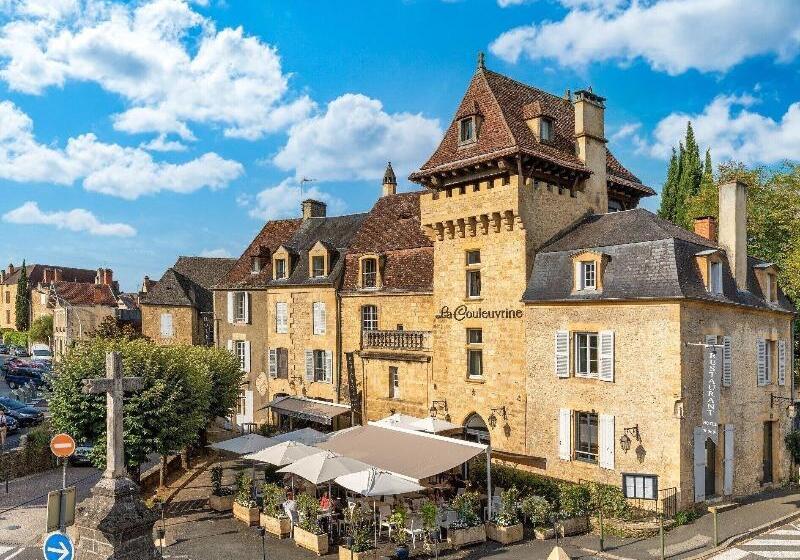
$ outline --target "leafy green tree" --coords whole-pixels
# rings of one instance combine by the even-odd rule
[[[30,324],[30,314],[31,302],[28,281],[27,269],[25,261],[23,260],[19,278],[17,284],[17,290],[15,304],[15,311],[16,315],[15,324],[17,330],[21,332],[29,330]]]
[[[131,325],[120,321],[115,316],[106,316],[97,327],[89,336],[111,339],[117,339],[132,340],[142,338],[146,338]]]
[[[704,171],[699,154],[699,147],[696,141],[691,123],[688,121],[685,139],[679,144],[677,152],[674,148],[667,171],[667,176],[662,191],[659,215],[682,227],[689,227],[691,223],[689,204],[690,199],[698,194]]]
[[[719,195],[718,185],[715,179],[714,174],[710,151],[707,148],[705,156],[705,161],[698,193],[688,198],[686,215],[687,227],[692,224],[694,218],[709,216],[717,216]]]
[[[53,336],[53,315],[43,315],[33,321],[29,330],[29,340],[32,342],[39,342],[50,343]]]
[[[675,149],[673,147],[665,182],[662,188],[661,197],[661,202],[658,214],[661,217],[673,221],[675,216],[675,203],[676,197],[677,181],[679,174],[679,159]]]

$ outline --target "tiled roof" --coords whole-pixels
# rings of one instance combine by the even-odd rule
[[[428,292],[432,290],[433,276],[433,246],[431,241],[422,231],[420,223],[420,212],[419,199],[421,192],[409,192],[381,197],[372,208],[356,234],[346,258],[345,271],[342,289],[346,291],[358,289],[359,257],[367,253],[375,253],[382,257],[382,273],[383,283],[380,291],[409,292]]]
[[[417,180],[432,172],[449,170],[497,157],[519,153],[535,156],[569,169],[586,172],[590,171],[577,156],[574,142],[575,126],[574,106],[570,100],[556,96],[489,70],[480,69],[475,73],[456,113],[438,148],[418,172],[412,173],[411,180]],[[645,186],[609,153],[607,167],[610,181],[635,190],[641,197],[654,194],[653,190]],[[459,146],[459,120],[465,116],[478,113],[483,119],[476,143]],[[553,139],[548,142],[540,142],[525,121],[541,114],[553,120]]]
[[[695,257],[701,251],[718,248],[717,244],[673,224],[643,209],[634,209],[629,211],[590,216],[543,248],[536,255],[533,270],[523,299],[528,302],[593,301],[649,299],[698,299],[789,312],[794,312],[794,307],[781,292],[777,303],[767,303],[751,268],[761,261],[749,257],[747,291],[739,291],[730,270],[727,258],[723,259],[723,294],[710,294],[705,288]],[[601,252],[609,257],[603,275],[603,290],[573,293],[573,257],[577,251],[590,249]]]
[[[220,288],[266,286],[272,278],[272,261],[271,257],[274,251],[292,237],[302,223],[302,219],[289,219],[268,221],[239,258],[226,276],[221,279],[215,287]],[[255,255],[262,257],[262,268],[259,274],[251,274],[252,259]]]
[[[172,267],[167,270],[155,286],[143,296],[142,305],[192,306],[203,312],[213,311],[213,300],[211,289],[219,280],[227,275],[236,262],[236,259],[220,258],[194,257],[181,256]]]
[[[59,300],[64,300],[71,305],[79,306],[94,305],[102,305],[112,307],[117,307],[117,302],[110,285],[96,284],[93,282],[77,282],[59,281],[52,284]]]
[[[97,270],[66,267],[54,265],[32,264],[26,266],[29,286],[34,286],[43,281],[45,269],[58,269],[61,273],[61,280],[67,282],[71,282],[94,283],[97,272]],[[7,276],[3,284],[8,285],[17,284],[21,271],[21,267],[18,267],[13,274]]]

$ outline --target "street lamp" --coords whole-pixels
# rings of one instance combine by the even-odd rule
[[[259,533],[261,537],[262,541],[262,560],[266,560],[267,556],[266,555],[266,546],[265,542],[266,538],[266,529],[263,527],[259,527]]]

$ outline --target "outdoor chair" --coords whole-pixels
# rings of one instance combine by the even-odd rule
[[[421,537],[424,535],[423,525],[421,519],[413,517],[406,521],[406,526],[404,529],[405,532],[411,536],[412,542],[412,548],[415,549],[416,547],[416,539],[418,535]]]
[[[384,527],[388,530],[389,539],[391,535],[392,528],[388,521],[388,520],[391,515],[391,507],[385,504],[381,504],[378,509],[379,517],[379,535],[381,534]]]

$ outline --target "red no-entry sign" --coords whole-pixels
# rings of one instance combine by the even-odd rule
[[[74,453],[76,446],[74,439],[70,435],[63,433],[55,435],[51,440],[50,445],[51,452],[57,457],[64,458],[70,457]]]

